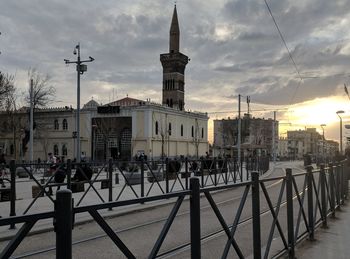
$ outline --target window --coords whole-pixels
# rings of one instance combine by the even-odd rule
[[[170,107],[173,107],[173,99],[170,99]]]
[[[183,125],[181,123],[181,136],[183,136]]]
[[[53,152],[55,156],[58,156],[59,154],[58,144],[57,146],[55,143]]]
[[[191,136],[194,137],[194,126],[192,126],[191,129]]]
[[[10,155],[13,155],[14,153],[14,146],[12,143],[10,146]]]
[[[66,144],[63,144],[62,147],[62,156],[67,156],[67,149]]]
[[[54,130],[59,130],[59,124],[57,119],[55,119],[54,122]]]
[[[66,119],[64,119],[62,123],[63,130],[68,130],[68,123]]]
[[[158,129],[159,125],[158,127],[158,121],[156,121],[155,124],[155,134],[158,135],[158,133],[159,127]]]
[[[171,135],[172,126],[170,122],[169,124],[168,131],[170,137]]]
[[[202,128],[201,136],[203,140],[204,137],[204,128]]]

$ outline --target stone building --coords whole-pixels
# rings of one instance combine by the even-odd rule
[[[241,151],[246,155],[258,155],[260,154],[273,155],[273,136],[275,139],[275,149],[277,152],[278,140],[278,121],[274,121],[273,119],[253,118],[249,114],[245,114],[241,120]],[[230,154],[232,155],[237,152],[238,128],[238,118],[233,119],[227,118],[229,119],[214,120],[214,148],[216,154]]]

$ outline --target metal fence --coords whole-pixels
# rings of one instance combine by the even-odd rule
[[[134,198],[140,198],[184,190],[189,190],[189,178],[194,177],[200,178],[200,187],[224,185],[249,180],[251,170],[259,171],[261,175],[269,169],[269,160],[266,156],[255,160],[246,160],[240,169],[236,160],[230,159],[220,159],[216,158],[195,160],[187,159],[172,160],[166,159],[159,161],[114,161],[110,160],[104,163],[74,163],[69,160],[65,163],[58,164],[53,167],[49,164],[41,163],[42,164],[31,163],[21,164],[10,161],[8,179],[9,187],[0,189],[4,194],[7,190],[9,203],[9,216],[24,215],[31,212],[41,197],[49,199],[53,209],[55,195],[53,189],[70,189],[75,195],[75,208],[88,202],[87,195],[91,191],[97,199],[94,203],[103,203]],[[29,182],[32,183],[32,199],[19,191],[18,186]],[[19,211],[17,203],[19,197],[22,202],[27,202]]]
[[[216,233],[222,232],[228,239],[222,253],[222,258],[227,258],[231,248],[240,259],[246,256],[237,241],[237,229],[242,220],[242,212],[246,205],[250,194],[251,216],[243,221],[250,220],[252,225],[252,253],[254,258],[269,258],[272,240],[277,238],[274,234],[277,228],[279,238],[282,244],[281,250],[275,256],[287,253],[290,259],[295,257],[295,245],[304,238],[314,239],[315,228],[320,225],[327,226],[327,217],[335,214],[348,196],[348,175],[343,162],[326,167],[322,164],[320,170],[314,170],[311,166],[307,167],[307,172],[292,174],[292,169],[286,169],[286,176],[264,179],[259,179],[259,173],[253,171],[251,181],[218,186],[201,187],[199,178],[190,178],[189,189],[182,191],[124,201],[117,201],[87,206],[73,207],[72,192],[68,189],[58,191],[54,212],[40,213],[0,219],[0,226],[16,224],[23,224],[16,235],[1,252],[0,258],[9,258],[28,233],[39,220],[54,218],[54,225],[56,233],[56,258],[72,259],[72,230],[74,218],[77,214],[88,212],[97,223],[127,258],[136,258],[132,252],[100,214],[101,210],[126,206],[128,205],[176,198],[175,203],[153,247],[149,253],[148,258],[156,258],[181,205],[187,196],[190,200],[189,206],[190,214],[190,239],[188,245],[191,251],[191,258],[201,258],[201,242],[209,236],[201,234],[201,220],[203,220],[201,213],[201,193],[206,198],[221,227]],[[244,188],[239,204],[231,225],[227,223],[212,195],[215,192],[222,190],[233,190],[239,188]],[[281,185],[276,205],[272,202],[266,187],[268,183],[274,181],[280,181]],[[272,223],[262,245],[261,216],[267,213],[272,216]],[[282,219],[279,214],[282,206],[286,207],[286,223],[283,227]],[[260,209],[264,199],[267,205],[267,210]],[[302,188],[298,187],[297,182],[301,180]]]

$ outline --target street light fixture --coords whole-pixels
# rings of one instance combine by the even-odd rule
[[[87,65],[82,64],[84,63],[91,62],[95,60],[90,55],[88,60],[81,60],[80,53],[80,43],[78,43],[74,49],[73,53],[74,55],[78,55],[76,61],[71,61],[67,59],[64,59],[66,65],[67,64],[76,63],[77,77],[77,103],[76,124],[76,139],[77,137],[76,146],[76,156],[77,162],[80,162],[81,158],[80,143],[80,75],[87,71]]]
[[[343,143],[342,136],[342,117],[338,114],[341,114],[346,113],[342,110],[337,111],[336,113],[338,116],[340,120],[340,154],[341,156],[343,152],[342,141]]]
[[[326,124],[322,124],[319,126],[321,126],[323,133],[322,137],[323,135],[322,148],[322,157],[324,161],[325,151],[325,138],[324,131],[324,127],[326,127]]]

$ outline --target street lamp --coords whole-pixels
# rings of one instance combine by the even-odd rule
[[[80,75],[87,71],[87,65],[81,64],[84,63],[91,62],[95,59],[90,56],[89,55],[89,60],[81,60],[80,55],[80,43],[78,43],[74,49],[73,53],[74,55],[78,55],[76,61],[72,61],[65,59],[64,58],[65,64],[69,64],[74,63],[76,64],[77,76],[77,103],[76,124],[76,139],[77,137],[76,146],[76,156],[77,162],[80,162],[81,158],[80,143]]]
[[[342,155],[343,151],[342,144],[343,140],[342,142],[342,117],[338,114],[341,114],[346,113],[342,110],[337,111],[336,113],[338,116],[340,120],[340,155]]]
[[[323,133],[322,149],[322,157],[324,161],[325,146],[325,138],[324,131],[324,127],[326,127],[326,124],[322,124],[319,126],[321,126]]]

